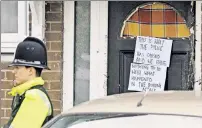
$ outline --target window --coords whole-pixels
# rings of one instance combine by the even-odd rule
[[[26,1],[1,1],[1,54],[5,54],[12,53],[12,55],[15,51],[17,44],[21,41],[27,36],[28,30],[28,6]]]
[[[148,4],[139,7],[134,11],[128,17],[124,22],[124,24],[122,28],[121,37],[124,38],[133,38],[137,36],[148,36],[166,38],[164,37],[175,38],[185,38],[190,36],[190,32],[188,27],[186,26],[186,22],[182,16],[172,7],[168,5],[162,3],[158,3],[154,2],[156,3]]]

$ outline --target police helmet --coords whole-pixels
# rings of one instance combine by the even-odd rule
[[[19,43],[16,49],[16,50],[13,62],[8,66],[27,66],[39,68],[46,69],[50,70],[49,66],[48,68],[47,57],[47,52],[46,47],[42,40],[39,39],[35,37],[28,37],[23,40],[23,41]]]

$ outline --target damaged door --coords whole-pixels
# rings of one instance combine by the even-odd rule
[[[192,67],[193,54],[192,35],[190,32],[190,28],[193,23],[194,12],[192,12],[192,7],[191,2],[166,2],[162,3],[156,2],[137,2],[139,1],[131,2],[120,2],[110,1],[109,4],[109,41],[108,62],[108,95],[113,94],[119,93],[123,93],[128,91],[128,87],[130,71],[130,65],[133,61],[134,53],[135,48],[136,36],[149,36],[168,39],[166,38],[173,39],[173,44],[171,54],[171,59],[170,66],[167,71],[167,75],[165,85],[165,90],[185,90],[192,89],[193,80]],[[175,10],[176,7],[179,11]]]

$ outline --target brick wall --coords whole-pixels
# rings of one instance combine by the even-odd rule
[[[52,69],[49,71],[45,70],[42,74],[43,79],[44,77],[45,83],[45,87],[47,90],[53,103],[54,107],[54,114],[56,115],[61,112],[61,105],[62,101],[61,97],[62,91],[62,61],[62,46],[63,40],[62,36],[63,30],[63,2],[59,2],[49,1],[51,2],[46,2],[46,7],[45,5],[46,11],[46,15],[45,13],[46,21],[46,26],[45,39],[48,52],[48,59],[49,67]],[[0,94],[2,98],[1,101],[2,102],[1,107],[1,125],[5,124],[9,118],[11,110],[10,107],[12,99],[13,98],[8,95],[7,96],[8,91],[12,88],[13,84],[13,80],[14,74],[13,76],[12,70],[8,69],[7,66],[10,62],[1,62],[1,68],[2,66],[1,75],[2,88]],[[30,16],[30,21],[31,21],[31,17]]]

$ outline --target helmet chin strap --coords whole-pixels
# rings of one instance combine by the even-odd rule
[[[14,79],[15,76],[13,72],[13,87],[17,86],[16,85],[15,78]]]

